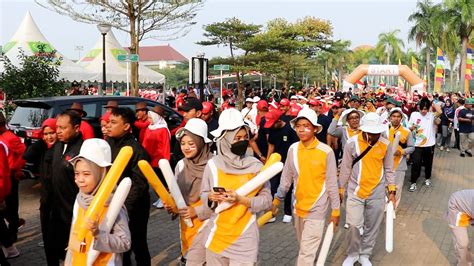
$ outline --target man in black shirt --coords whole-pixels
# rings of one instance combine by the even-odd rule
[[[281,117],[281,112],[276,110],[272,110],[265,114],[265,122],[264,127],[268,130],[269,134],[268,141],[268,151],[267,160],[272,153],[277,153],[281,155],[283,164],[286,160],[287,154],[290,146],[294,143],[299,141],[295,131],[291,127],[289,123],[282,120]],[[283,222],[287,223],[291,222],[292,218],[291,204],[292,192],[292,186],[288,191],[288,192],[285,198],[284,209],[284,215]],[[276,193],[279,186],[281,177],[281,173],[272,178],[270,181],[271,185],[271,190],[273,196]]]
[[[144,149],[137,141],[131,132],[131,128],[135,121],[135,114],[130,108],[116,108],[111,112],[110,121],[107,126],[108,134],[107,140],[111,147],[112,153],[112,159],[115,160],[121,148],[125,146],[131,146],[133,150],[133,154],[130,160],[120,178],[121,181],[124,177],[130,177],[132,181],[132,186],[125,203],[129,218],[129,225],[132,243],[130,251],[124,253],[123,260],[123,265],[132,265],[130,257],[133,250],[137,265],[151,265],[151,259],[147,243],[147,226],[149,217],[150,205],[149,184],[138,167],[138,161],[143,160],[150,161],[148,154]]]

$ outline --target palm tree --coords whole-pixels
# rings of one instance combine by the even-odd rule
[[[390,64],[390,60],[392,55],[395,55],[396,59],[401,59],[402,52],[402,48],[404,48],[404,44],[402,40],[396,36],[401,31],[398,29],[395,30],[390,32],[384,33],[379,34],[378,38],[379,38],[378,42],[376,46],[376,50],[379,55],[386,55],[386,64]]]
[[[460,68],[461,86],[464,86],[467,54],[467,45],[471,34],[473,29],[474,19],[474,1],[470,0],[445,0],[446,12],[448,15],[448,26],[456,32],[460,39],[462,44],[461,53]],[[467,94],[469,91],[469,86],[466,89]]]
[[[439,41],[439,36],[438,32],[440,27],[441,22],[439,14],[441,13],[441,5],[433,5],[430,0],[424,0],[417,3],[417,11],[409,16],[408,19],[409,22],[415,22],[414,26],[410,29],[408,38],[411,40],[415,40],[417,47],[419,47],[423,44],[425,44],[427,49],[425,49],[426,55],[426,67],[427,83],[429,89],[431,87],[430,68],[431,61],[430,58],[431,51],[436,47]]]

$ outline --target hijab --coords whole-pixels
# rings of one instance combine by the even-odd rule
[[[185,129],[184,128],[184,133],[178,140],[179,143],[184,135],[185,135],[190,137],[196,146],[197,153],[194,157],[189,159],[183,157],[184,166],[182,171],[175,171],[176,173],[177,182],[185,200],[188,205],[192,204],[199,200],[200,196],[200,191],[202,178],[205,166],[207,165],[207,163],[213,156],[210,150],[210,145],[204,142],[204,139],[200,136],[196,135]]]
[[[262,164],[259,160],[252,156],[240,156],[232,153],[231,148],[232,143],[237,133],[241,128],[237,128],[237,129],[225,131],[222,135],[217,141],[217,147],[218,155],[212,159],[217,168],[228,174],[241,174],[256,173],[260,171]],[[243,127],[249,135],[249,129],[246,125]]]
[[[151,130],[155,130],[160,128],[164,128],[168,129],[167,123],[166,122],[163,117],[155,112],[151,111],[148,111],[148,117],[150,117],[152,121],[148,127]]]
[[[97,184],[92,193],[88,194],[84,193],[80,191],[79,192],[76,199],[80,207],[86,209],[88,208],[99,188],[101,183],[102,183],[106,174],[106,169],[105,167],[101,167],[91,161],[84,158],[79,158],[73,162],[74,167],[75,167],[78,161],[82,161],[86,163],[91,171],[91,175],[94,177]],[[106,202],[106,206],[108,206],[112,198],[113,194],[114,193],[112,193],[109,198]]]

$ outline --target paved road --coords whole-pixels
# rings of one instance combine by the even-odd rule
[[[446,208],[449,195],[454,191],[474,187],[474,158],[461,158],[457,151],[443,152],[436,150],[433,169],[433,186],[429,188],[420,185],[424,178],[420,178],[418,191],[411,193],[407,191],[407,181],[405,185],[401,201],[395,222],[395,241],[393,254],[388,254],[384,249],[384,239],[385,235],[383,227],[379,235],[372,260],[375,265],[452,265],[456,262],[450,232],[443,217]],[[22,181],[21,188],[21,200],[20,215],[28,221],[20,233],[17,245],[21,253],[20,257],[10,260],[13,265],[45,265],[45,258],[42,248],[37,245],[41,240],[38,207],[39,192],[33,180]],[[265,225],[261,231],[259,265],[294,265],[298,249],[292,224],[282,224],[280,215],[277,223]],[[176,259],[179,255],[178,228],[176,221],[171,221],[164,211],[153,209],[150,216],[148,238],[153,265],[175,265]],[[328,259],[328,265],[340,265],[344,259],[346,245],[345,240],[347,231],[341,227],[334,236],[333,243]]]

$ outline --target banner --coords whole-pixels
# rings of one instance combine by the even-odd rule
[[[404,81],[400,75],[398,77],[398,82],[397,86],[398,88],[402,88],[406,87],[404,85]],[[401,61],[399,58],[399,65],[401,65]]]
[[[414,73],[419,76],[420,76],[420,74],[418,69],[419,67],[416,59],[413,55],[411,58],[411,66],[412,64],[411,68]]]
[[[434,90],[435,92],[439,92],[441,91],[441,87],[444,82],[444,60],[443,51],[439,48],[437,48],[437,54],[435,70],[434,81]]]

